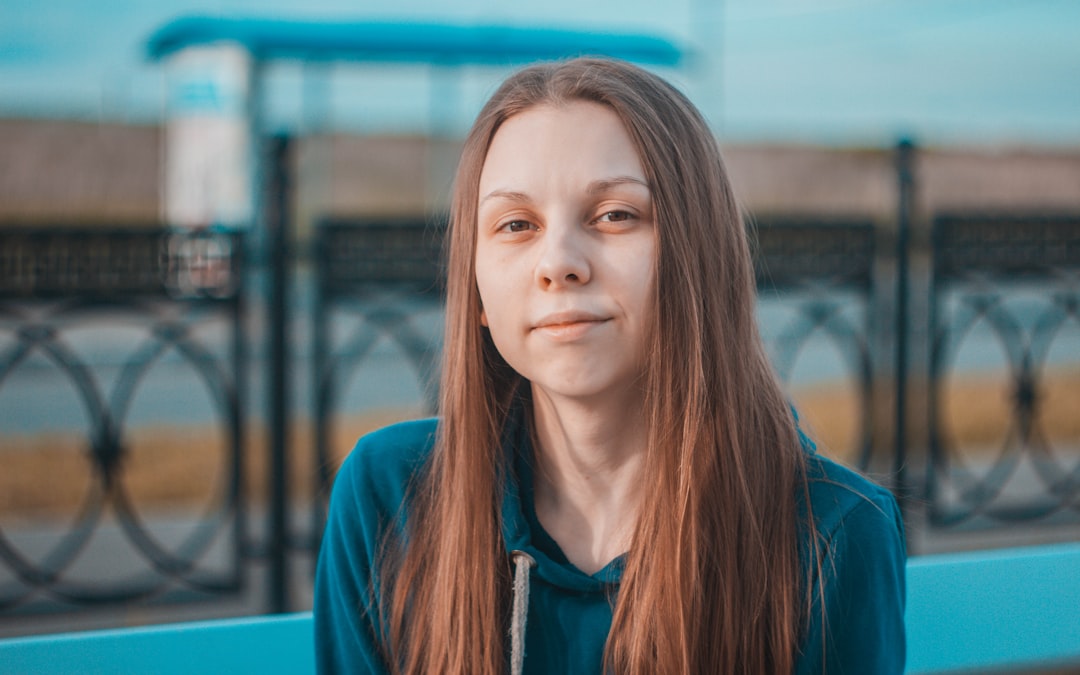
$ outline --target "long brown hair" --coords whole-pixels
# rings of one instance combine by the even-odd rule
[[[746,232],[715,141],[695,107],[671,85],[642,69],[612,60],[579,59],[525,68],[506,81],[486,104],[467,138],[456,179],[449,234],[446,324],[439,411],[441,420],[433,456],[412,497],[407,535],[382,568],[388,659],[399,673],[502,673],[511,571],[501,536],[500,509],[507,462],[499,437],[520,377],[502,360],[481,322],[474,266],[479,178],[491,139],[506,119],[536,105],[582,100],[605,104],[618,115],[636,147],[652,192],[657,235],[655,323],[646,366],[648,442],[641,504],[605,650],[606,668],[621,674],[791,672],[809,601],[799,561],[796,493],[805,486],[805,463],[790,410],[765,354],[755,321],[753,273]]]

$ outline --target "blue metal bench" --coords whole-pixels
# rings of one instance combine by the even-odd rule
[[[111,630],[80,632],[0,640],[0,675],[158,675],[208,673],[284,673],[300,675],[314,672],[314,651],[311,612],[294,614],[205,621]]]
[[[919,557],[908,562],[908,673],[933,673],[1080,664],[1080,543]],[[150,673],[160,675],[196,673],[314,673],[314,650],[311,614],[307,613],[201,622],[0,640],[0,673],[7,675]]]
[[[1049,667],[1080,664],[1080,542],[1045,546],[917,557],[910,560],[907,569],[908,596],[906,613],[908,673],[928,673],[964,670],[982,672],[991,669]]]

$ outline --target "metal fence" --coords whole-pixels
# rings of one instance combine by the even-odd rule
[[[85,498],[46,518],[53,531],[42,544],[40,525],[0,512],[0,617],[48,603],[64,606],[126,602],[151,596],[240,592],[255,560],[273,568],[267,591],[271,610],[287,610],[292,602],[282,590],[290,555],[316,551],[335,463],[331,447],[356,391],[380,401],[407,399],[418,409],[433,409],[442,305],[439,262],[442,219],[324,221],[316,228],[309,261],[314,272],[311,303],[293,320],[279,307],[288,284],[284,275],[272,283],[266,318],[271,345],[263,362],[271,399],[285,396],[289,372],[302,372],[310,393],[312,475],[289,470],[285,420],[269,420],[265,445],[253,448],[270,466],[254,478],[245,467],[245,431],[255,417],[247,401],[249,347],[265,337],[248,333],[243,279],[254,277],[241,235],[218,231],[22,229],[0,230],[0,403],[4,403],[2,439],[26,427],[19,410],[40,410],[33,383],[46,370],[67,383],[83,412],[84,430],[68,468],[90,473]],[[1047,430],[1047,412],[1072,390],[1047,381],[1080,366],[1080,214],[938,214],[927,220],[925,244],[909,236],[912,215],[908,149],[900,151],[900,207],[892,220],[760,216],[751,220],[763,331],[778,371],[797,393],[801,372],[833,357],[828,374],[844,391],[849,430],[836,454],[873,475],[898,493],[913,528],[1001,527],[1004,522],[1080,521],[1080,434]],[[148,373],[167,360],[200,388],[221,443],[200,508],[183,526],[147,516],[127,486],[138,465],[129,412],[138,401],[151,396]],[[1008,390],[1000,439],[975,453],[957,438],[956,401],[984,395],[980,379],[965,391],[954,383],[985,364]],[[75,564],[96,538],[130,547],[139,563],[95,577]],[[264,487],[273,514],[263,544],[252,542],[245,490],[248,483]],[[291,489],[304,480],[311,483],[300,505],[308,516],[299,527],[284,514]],[[290,260],[284,221],[269,229],[279,248],[262,275]],[[310,344],[288,355],[287,322],[310,326]],[[394,377],[380,380],[368,372],[394,353]],[[114,346],[116,326],[136,325],[137,338]],[[17,449],[4,448],[3,464],[12,468]],[[93,351],[108,345],[105,371]],[[299,356],[311,365],[306,371],[290,371]],[[105,328],[95,336],[83,330],[90,324]],[[988,344],[1000,359],[984,361]],[[281,400],[267,410],[288,410]]]
[[[939,214],[933,221],[933,280],[931,312],[929,466],[924,489],[933,526],[951,526],[967,521],[1007,522],[1040,520],[1060,512],[1080,512],[1080,436],[1048,429],[1047,409],[1066,393],[1047,390],[1048,379],[1062,373],[1080,374],[1080,218],[1080,214],[997,214]],[[963,359],[978,332],[985,334],[995,351],[1005,402],[998,400],[1003,424],[979,457],[970,459],[950,435],[945,397],[949,382],[963,366]],[[1080,400],[1071,400],[1072,410],[1061,413],[1075,419]],[[993,392],[985,392],[986,405],[994,405]]]
[[[93,605],[125,603],[180,589],[206,593],[228,593],[239,589],[244,561],[245,502],[242,491],[246,348],[242,333],[244,309],[242,242],[236,234],[220,232],[174,232],[150,227],[110,231],[38,228],[0,231],[0,393],[4,394],[2,463],[6,468],[4,510],[0,538],[0,613],[50,601]],[[131,437],[133,407],[149,398],[169,395],[150,374],[164,365],[191,375],[212,412],[214,429],[223,441],[215,459],[213,485],[197,518],[184,527],[165,532],[151,525],[138,496],[143,489],[130,483],[133,463],[149,450]],[[30,488],[51,497],[19,514],[18,483],[35,477],[18,474],[21,456],[34,452],[53,459],[53,473]],[[122,569],[84,569],[79,560],[91,548],[132,551]],[[56,448],[18,447],[17,439],[44,433],[54,444],[71,446],[65,456],[54,457]],[[66,472],[83,472],[80,495],[62,494],[73,484]],[[74,443],[56,439],[58,427],[75,427]],[[66,401],[82,412],[62,410]]]

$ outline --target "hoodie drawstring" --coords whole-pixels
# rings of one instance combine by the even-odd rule
[[[521,675],[523,668],[525,635],[529,598],[530,583],[529,579],[530,569],[536,565],[535,560],[528,554],[519,550],[515,550],[510,553],[515,565],[513,584],[513,600],[510,632],[511,642],[511,675]]]

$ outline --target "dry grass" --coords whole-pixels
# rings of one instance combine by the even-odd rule
[[[1013,420],[1012,416],[1014,391],[1004,378],[987,375],[967,375],[945,381],[941,391],[940,412],[943,431],[948,442],[955,447],[993,449],[999,448],[1009,433]],[[839,384],[822,384],[814,387],[794,390],[793,395],[804,423],[826,453],[844,461],[850,459],[859,431],[859,401],[854,391]],[[1067,368],[1044,374],[1037,392],[1039,407],[1036,422],[1050,444],[1056,447],[1080,448],[1080,368]]]
[[[157,427],[140,427],[129,434],[122,473],[124,488],[139,507],[188,507],[213,503],[226,491],[221,482],[229,473],[226,440],[220,430],[202,427]],[[1,436],[4,471],[0,472],[0,518],[31,517],[73,513],[96,483],[82,438],[55,434],[27,437]],[[1005,436],[1010,422],[1011,392],[997,379],[978,376],[946,382],[942,411],[946,433],[954,443],[965,448],[996,447]],[[858,402],[853,392],[838,385],[825,385],[795,391],[794,397],[806,424],[826,453],[845,461],[858,433]],[[1048,374],[1041,383],[1039,421],[1052,445],[1080,448],[1080,368]],[[416,410],[382,410],[338,420],[330,445],[333,455],[328,459],[332,474],[360,435],[394,421],[417,416]],[[316,482],[311,424],[296,424],[290,450],[293,497],[309,498]],[[254,500],[264,500],[268,461],[264,435],[260,429],[251,428],[244,455],[247,494]]]
[[[125,443],[125,454],[120,473],[124,490],[138,507],[166,508],[205,505],[220,501],[228,488],[222,482],[230,475],[227,439],[220,429],[198,426],[161,426],[144,426],[131,431]],[[0,436],[4,469],[0,474],[0,517],[34,517],[74,513],[90,491],[100,484],[86,447],[86,439],[74,435],[44,434],[29,436]],[[358,436],[395,421],[417,417],[416,410],[383,410],[341,419],[329,444],[333,451],[329,460],[331,474],[346,456]],[[312,494],[316,477],[311,423],[297,423],[293,429],[289,470],[293,497],[306,498]],[[244,454],[245,494],[257,501],[265,500],[269,461],[265,435],[261,429],[250,428]]]

